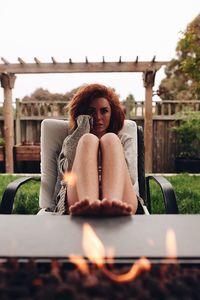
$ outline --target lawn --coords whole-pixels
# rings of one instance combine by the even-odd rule
[[[173,176],[165,176],[171,183],[175,191],[177,198],[178,207],[181,214],[199,214],[200,212],[200,176],[195,175],[191,175],[184,173],[185,174],[181,174]],[[152,213],[157,213],[155,214],[164,213],[164,205],[162,201],[161,202],[162,196],[162,194],[160,188],[153,182],[152,182],[151,186],[152,194],[151,192],[152,198]]]
[[[200,214],[200,176],[191,175],[187,174],[181,174],[174,176],[168,176],[166,177],[171,183],[174,188],[177,198],[179,210],[181,214]],[[39,209],[38,198],[39,200],[39,190],[40,182],[31,181],[20,187],[17,193],[16,198],[14,209],[13,213],[24,214],[36,214]],[[161,191],[157,185],[153,182],[151,183],[152,207],[152,213],[156,214],[160,214],[164,213],[164,206],[162,200],[162,195]],[[2,198],[2,194],[9,182],[14,180],[23,176],[5,175],[0,175],[0,199]]]

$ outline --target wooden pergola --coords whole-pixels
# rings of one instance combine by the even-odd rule
[[[5,143],[5,151],[6,155],[5,159],[6,169],[6,173],[13,173],[14,168],[13,163],[14,130],[14,124],[12,108],[12,91],[16,78],[16,74],[33,74],[56,73],[92,73],[135,72],[139,72],[143,73],[143,82],[145,89],[145,105],[144,128],[145,154],[145,168],[146,172],[152,172],[152,139],[153,126],[152,117],[152,98],[156,72],[164,65],[168,65],[169,61],[156,61],[155,55],[151,61],[139,61],[138,55],[134,61],[122,61],[121,56],[117,62],[106,62],[104,56],[101,62],[90,62],[86,56],[85,62],[73,62],[70,58],[68,62],[57,62],[53,56],[50,63],[43,63],[38,58],[34,57],[34,63],[27,63],[22,58],[18,57],[18,63],[11,63],[1,56],[2,63],[0,65],[0,77],[1,85],[4,90],[4,121]]]

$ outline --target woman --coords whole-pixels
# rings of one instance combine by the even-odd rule
[[[89,84],[79,89],[69,104],[69,112],[70,126],[72,130],[72,134],[66,137],[63,143],[62,149],[59,157],[58,166],[63,178],[66,178],[65,174],[70,172],[69,178],[74,178],[74,180],[62,180],[62,186],[57,198],[57,202],[56,211],[62,213],[66,212],[75,215],[130,215],[136,213],[138,202],[134,186],[135,176],[131,172],[131,159],[128,153],[128,147],[133,141],[129,135],[119,133],[123,126],[125,116],[118,97],[112,89],[100,84]]]

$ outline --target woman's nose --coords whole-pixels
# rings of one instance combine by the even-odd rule
[[[97,120],[101,119],[101,113],[99,112],[97,112],[96,115]]]

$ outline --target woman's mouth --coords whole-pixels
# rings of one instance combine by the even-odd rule
[[[98,123],[94,124],[94,127],[102,127],[104,125],[101,123]]]

